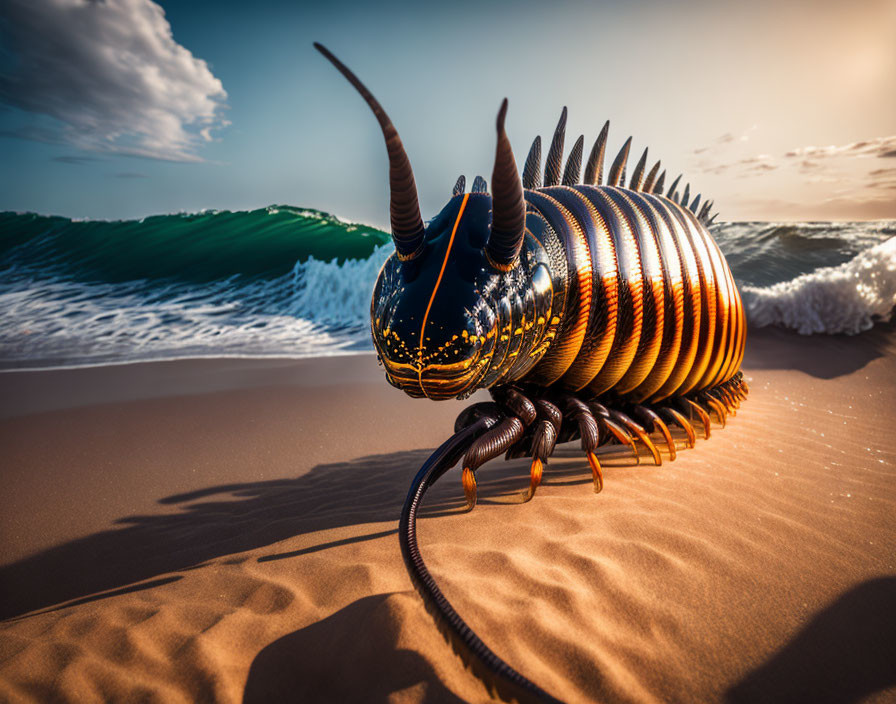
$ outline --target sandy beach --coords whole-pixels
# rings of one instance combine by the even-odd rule
[[[3,479],[0,518],[0,701],[484,702],[488,695],[445,644],[406,575],[395,537],[399,512],[412,476],[434,447],[447,437],[463,403],[412,400],[387,385],[372,354],[307,360],[194,360],[0,374],[0,460]],[[456,515],[464,500],[456,468],[430,492],[419,530],[423,558],[460,614],[501,657],[552,694],[569,702],[873,702],[896,701],[896,335],[890,325],[859,336],[800,336],[769,328],[751,332],[744,369],[752,395],[728,424],[660,468],[615,452],[605,455],[605,491],[593,494],[588,466],[575,444],[558,450],[532,503],[506,505],[528,483],[528,461],[494,462],[480,469],[480,505],[470,514]]]

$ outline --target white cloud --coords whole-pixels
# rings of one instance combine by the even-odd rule
[[[37,115],[46,115],[60,122],[59,128],[27,126],[3,134],[30,139],[65,142],[86,150],[120,153],[177,161],[201,161],[196,149],[212,139],[211,131],[230,124],[221,116],[227,95],[220,80],[214,76],[207,64],[175,41],[162,7],[148,0],[4,0],[4,21],[0,23],[6,56],[0,56],[0,102]]]
[[[716,138],[712,144],[694,149],[693,154],[697,155],[702,154],[708,151],[717,149],[722,145],[726,145],[735,142],[744,142],[748,141],[752,132],[758,129],[758,125],[754,124],[739,136],[736,136],[730,132],[725,133]]]
[[[785,156],[792,158],[806,158],[815,159],[835,157],[891,157],[896,156],[896,135],[879,137],[843,145],[832,145],[819,147],[815,146],[800,147],[787,152]]]

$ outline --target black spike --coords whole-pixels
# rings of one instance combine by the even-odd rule
[[[487,183],[481,176],[477,175],[474,180],[472,187],[472,193],[487,193]]]
[[[708,201],[703,204],[703,206],[699,212],[698,216],[698,220],[705,223],[711,205]]]
[[[665,181],[666,172],[667,171],[663,170],[658,179],[652,193],[662,195]]]
[[[690,192],[689,182],[685,187],[680,203],[682,205],[686,208],[689,202]]]
[[[605,149],[609,126],[609,120],[607,120],[593,146],[585,169],[583,183],[587,185],[601,185],[603,174],[603,166]]]
[[[567,109],[565,105],[562,110],[561,117],[555,130],[550,148],[546,160],[544,176],[544,186],[554,186],[559,185],[562,165],[562,155],[563,151],[567,118]]]
[[[630,189],[636,191],[640,191],[641,189],[643,176],[646,165],[646,160],[648,152],[648,148],[645,148],[632,176],[630,184]]]
[[[712,217],[706,224],[707,228],[713,225],[718,215],[718,213],[714,213]]]
[[[652,193],[660,165],[660,161],[657,161],[651,169],[645,181],[641,190],[647,193]]]
[[[671,198],[675,203],[679,203],[679,194],[677,190],[676,191],[672,193]]]
[[[541,187],[541,137],[537,136],[533,142],[526,160],[523,175],[523,186],[527,189],[533,189]]]
[[[697,195],[691,203],[689,207],[692,212],[696,214],[698,212],[697,209],[699,206],[701,198],[701,194],[697,194]]]
[[[675,191],[683,175],[679,175],[673,182],[670,186],[667,192],[667,196],[676,202],[678,202],[676,197]]]
[[[462,195],[465,191],[465,187],[466,183],[464,175],[460,175],[457,180],[453,189],[452,196]]]
[[[562,184],[567,186],[576,185],[580,182],[581,170],[581,162],[583,154],[584,138],[582,134],[575,143],[573,148],[568,157],[562,181]]]
[[[607,184],[611,186],[618,186],[621,182],[620,177],[624,178],[624,172],[631,144],[631,137],[629,137],[624,144],[613,163],[608,176]]]

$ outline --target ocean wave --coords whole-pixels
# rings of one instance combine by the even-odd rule
[[[211,356],[320,356],[372,350],[369,323],[370,298],[379,269],[393,250],[389,234],[321,212],[287,205],[244,212],[216,211],[160,216],[130,221],[79,221],[28,214],[0,213],[0,364],[0,368],[35,368]],[[871,223],[726,223],[713,230],[744,296],[751,325],[784,325],[805,332],[859,332],[890,316],[896,295],[896,221]]]
[[[849,261],[861,252],[882,242],[896,234],[896,221],[872,221],[868,222],[809,222],[801,223],[737,222],[723,223],[713,228],[712,232],[723,252],[738,282],[744,285],[762,287],[789,280],[823,267],[835,266]]]
[[[237,276],[247,278],[274,278],[288,273],[298,261],[314,258],[320,261],[359,259],[368,258],[375,248],[390,241],[388,234],[370,226],[348,222],[326,212],[291,206],[273,205],[250,211],[209,211],[152,216],[137,220],[115,221],[81,220],[27,213],[0,212],[0,259],[6,267],[15,266],[47,276],[58,276],[91,283],[111,283],[150,279],[202,283]]]
[[[60,277],[45,278],[38,283],[13,271],[0,271],[0,306],[5,312],[0,321],[0,367],[15,368],[94,364],[122,361],[142,361],[201,356],[271,356],[296,357],[323,356],[370,349],[369,317],[370,297],[380,267],[391,252],[391,246],[378,246],[366,259],[320,261],[312,257],[295,263],[291,271],[279,277],[247,281],[235,278],[194,286],[180,281],[163,283],[147,280],[118,283],[83,283]]]
[[[869,329],[877,322],[889,320],[896,305],[896,236],[857,254],[853,259],[837,266],[824,267],[785,282],[781,282],[768,287],[743,286],[741,290],[750,323],[757,326],[776,325],[793,329],[802,334],[823,333],[834,334],[839,333],[856,334]]]

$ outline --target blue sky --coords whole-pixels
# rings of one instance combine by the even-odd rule
[[[536,134],[549,138],[563,105],[570,106],[567,147],[583,132],[587,151],[605,119],[611,119],[609,157],[633,134],[633,160],[645,146],[675,174],[683,171],[693,190],[715,199],[723,219],[842,219],[896,216],[896,3],[777,2],[480,3],[333,2],[312,6],[291,2],[161,2],[163,17],[149,0],[115,0],[87,7],[83,0],[4,0],[0,38],[0,209],[96,218],[123,218],[203,208],[246,209],[277,203],[314,207],[380,226],[388,222],[385,150],[376,122],[356,93],[310,45],[320,40],[358,73],[386,108],[401,134],[415,170],[425,216],[439,211],[458,174],[490,176],[494,149],[494,116],[504,95],[510,99],[507,129],[520,164]]]

